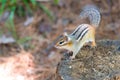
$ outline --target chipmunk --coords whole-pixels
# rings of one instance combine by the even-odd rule
[[[73,52],[73,56],[72,54],[71,59],[74,59],[77,54],[80,50],[86,43],[91,42],[91,46],[94,47],[96,46],[95,37],[95,30],[97,26],[98,28],[101,18],[101,16],[99,11],[97,7],[93,5],[88,5],[83,8],[81,14],[80,12],[80,17],[81,19],[86,18],[88,17],[90,21],[90,24],[82,24],[77,27],[71,34],[67,34],[66,32],[64,33],[62,38],[55,44],[55,47],[61,49],[65,49],[69,51],[72,51]]]

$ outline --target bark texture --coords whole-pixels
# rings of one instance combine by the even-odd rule
[[[64,57],[58,65],[56,77],[56,80],[120,80],[120,41],[104,40],[101,41],[97,41],[97,47],[95,48],[85,47],[84,46],[81,50],[79,54],[77,54],[76,58],[73,60],[69,60],[69,55],[67,54],[66,53]]]

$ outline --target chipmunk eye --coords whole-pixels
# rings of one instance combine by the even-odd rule
[[[60,41],[59,44],[65,43],[64,42],[64,41]]]

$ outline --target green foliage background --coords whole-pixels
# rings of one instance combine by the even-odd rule
[[[50,11],[47,7],[42,4],[42,1],[37,2],[36,0],[0,0],[0,16],[2,16],[2,15],[5,11],[9,11],[10,13],[10,15],[5,23],[5,24],[10,32],[11,32],[12,36],[15,38],[18,43],[22,43],[25,42],[25,41],[30,39],[30,37],[26,37],[25,39],[19,39],[17,35],[17,33],[15,29],[14,22],[14,16],[16,15],[22,17],[24,17],[26,13],[26,11],[30,13],[33,13],[33,10],[37,10],[35,9],[40,8],[42,11],[43,9],[43,12],[47,14],[52,21],[53,18],[52,11]],[[59,2],[59,0],[53,0],[53,4],[57,5]],[[1,34],[0,32],[1,35],[2,33],[0,30]]]

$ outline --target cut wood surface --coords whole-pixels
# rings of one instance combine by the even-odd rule
[[[69,60],[68,58],[68,54],[65,54],[64,58],[59,63],[57,69],[57,71],[56,80],[120,80],[120,41],[104,40],[100,41],[97,41],[97,47],[95,48],[85,47],[84,46],[81,50],[79,54],[77,54],[76,58],[73,60]]]

